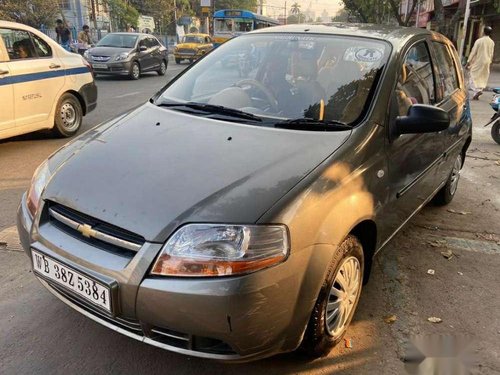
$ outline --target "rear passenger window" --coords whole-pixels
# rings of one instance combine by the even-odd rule
[[[10,29],[0,29],[0,34],[3,40],[9,56],[10,60],[19,60],[24,59],[33,58],[37,57],[29,32],[20,30]]]
[[[439,75],[437,80],[438,84],[438,88],[443,98],[450,96],[458,87],[458,81],[456,69],[451,55],[448,48],[445,44],[437,42],[432,42],[436,53],[436,65],[438,69]]]
[[[30,33],[35,48],[36,54],[37,52],[38,57],[50,57],[52,56],[52,52],[50,46],[43,40],[35,35]]]
[[[428,51],[425,42],[420,42],[412,47],[407,53],[401,69],[395,92],[400,116],[406,116],[410,106],[414,104],[435,104],[435,89],[431,63]]]

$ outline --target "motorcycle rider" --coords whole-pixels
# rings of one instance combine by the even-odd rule
[[[88,25],[83,25],[82,29],[83,30],[78,33],[78,53],[82,55],[93,43],[92,38],[90,33],[90,29]]]

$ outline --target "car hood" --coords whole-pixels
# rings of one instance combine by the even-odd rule
[[[195,43],[179,43],[181,44],[177,44],[177,48],[195,49],[201,47],[202,45],[203,44]]]
[[[135,48],[128,48],[108,47],[94,47],[89,50],[90,55],[107,56],[112,56],[125,52],[131,53],[134,49]]]
[[[163,108],[148,103],[111,125],[95,129],[54,155],[50,160],[54,173],[43,194],[43,199],[54,201],[101,220],[138,234],[152,242],[163,242],[181,223],[194,222],[254,223],[295,185],[342,144],[350,136],[350,131],[328,132],[294,131],[237,124],[194,116]]]

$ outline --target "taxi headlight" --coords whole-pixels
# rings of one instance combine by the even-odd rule
[[[284,225],[236,225],[214,224],[189,224],[182,227],[175,232],[163,247],[152,269],[151,274],[163,276],[180,276],[193,277],[224,276],[248,273],[272,266],[284,261],[288,255],[289,249],[288,231]]]
[[[51,173],[48,166],[48,161],[46,160],[37,168],[33,176],[30,187],[28,191],[27,198],[27,207],[32,217],[35,217],[37,211],[39,206],[40,200],[41,195],[43,191],[51,177]]]

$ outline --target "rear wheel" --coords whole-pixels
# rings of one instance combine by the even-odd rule
[[[495,142],[499,144],[500,144],[500,121],[496,121],[493,125],[491,131],[491,135]]]
[[[56,108],[53,132],[58,136],[63,137],[70,137],[77,133],[82,123],[83,113],[81,105],[78,99],[73,95],[69,93],[66,93],[61,96]]]
[[[157,72],[159,74],[157,75],[164,76],[166,74],[167,66],[167,62],[166,64],[165,60],[162,60],[160,64],[160,66]]]
[[[362,245],[356,237],[349,235],[337,249],[330,264],[328,272],[311,315],[301,347],[308,355],[315,358],[327,355],[335,345],[341,341],[351,321],[357,306],[361,292],[364,268],[364,259]]]
[[[432,201],[439,206],[446,205],[451,202],[455,195],[460,177],[460,170],[462,166],[462,156],[460,152],[456,158],[453,165],[452,170],[445,185],[443,187],[435,196]]]
[[[134,62],[131,67],[129,75],[130,79],[137,80],[140,78],[140,67],[138,63],[136,62]]]
[[[175,60],[176,64],[180,64],[181,63],[181,59],[179,58],[175,58]]]

